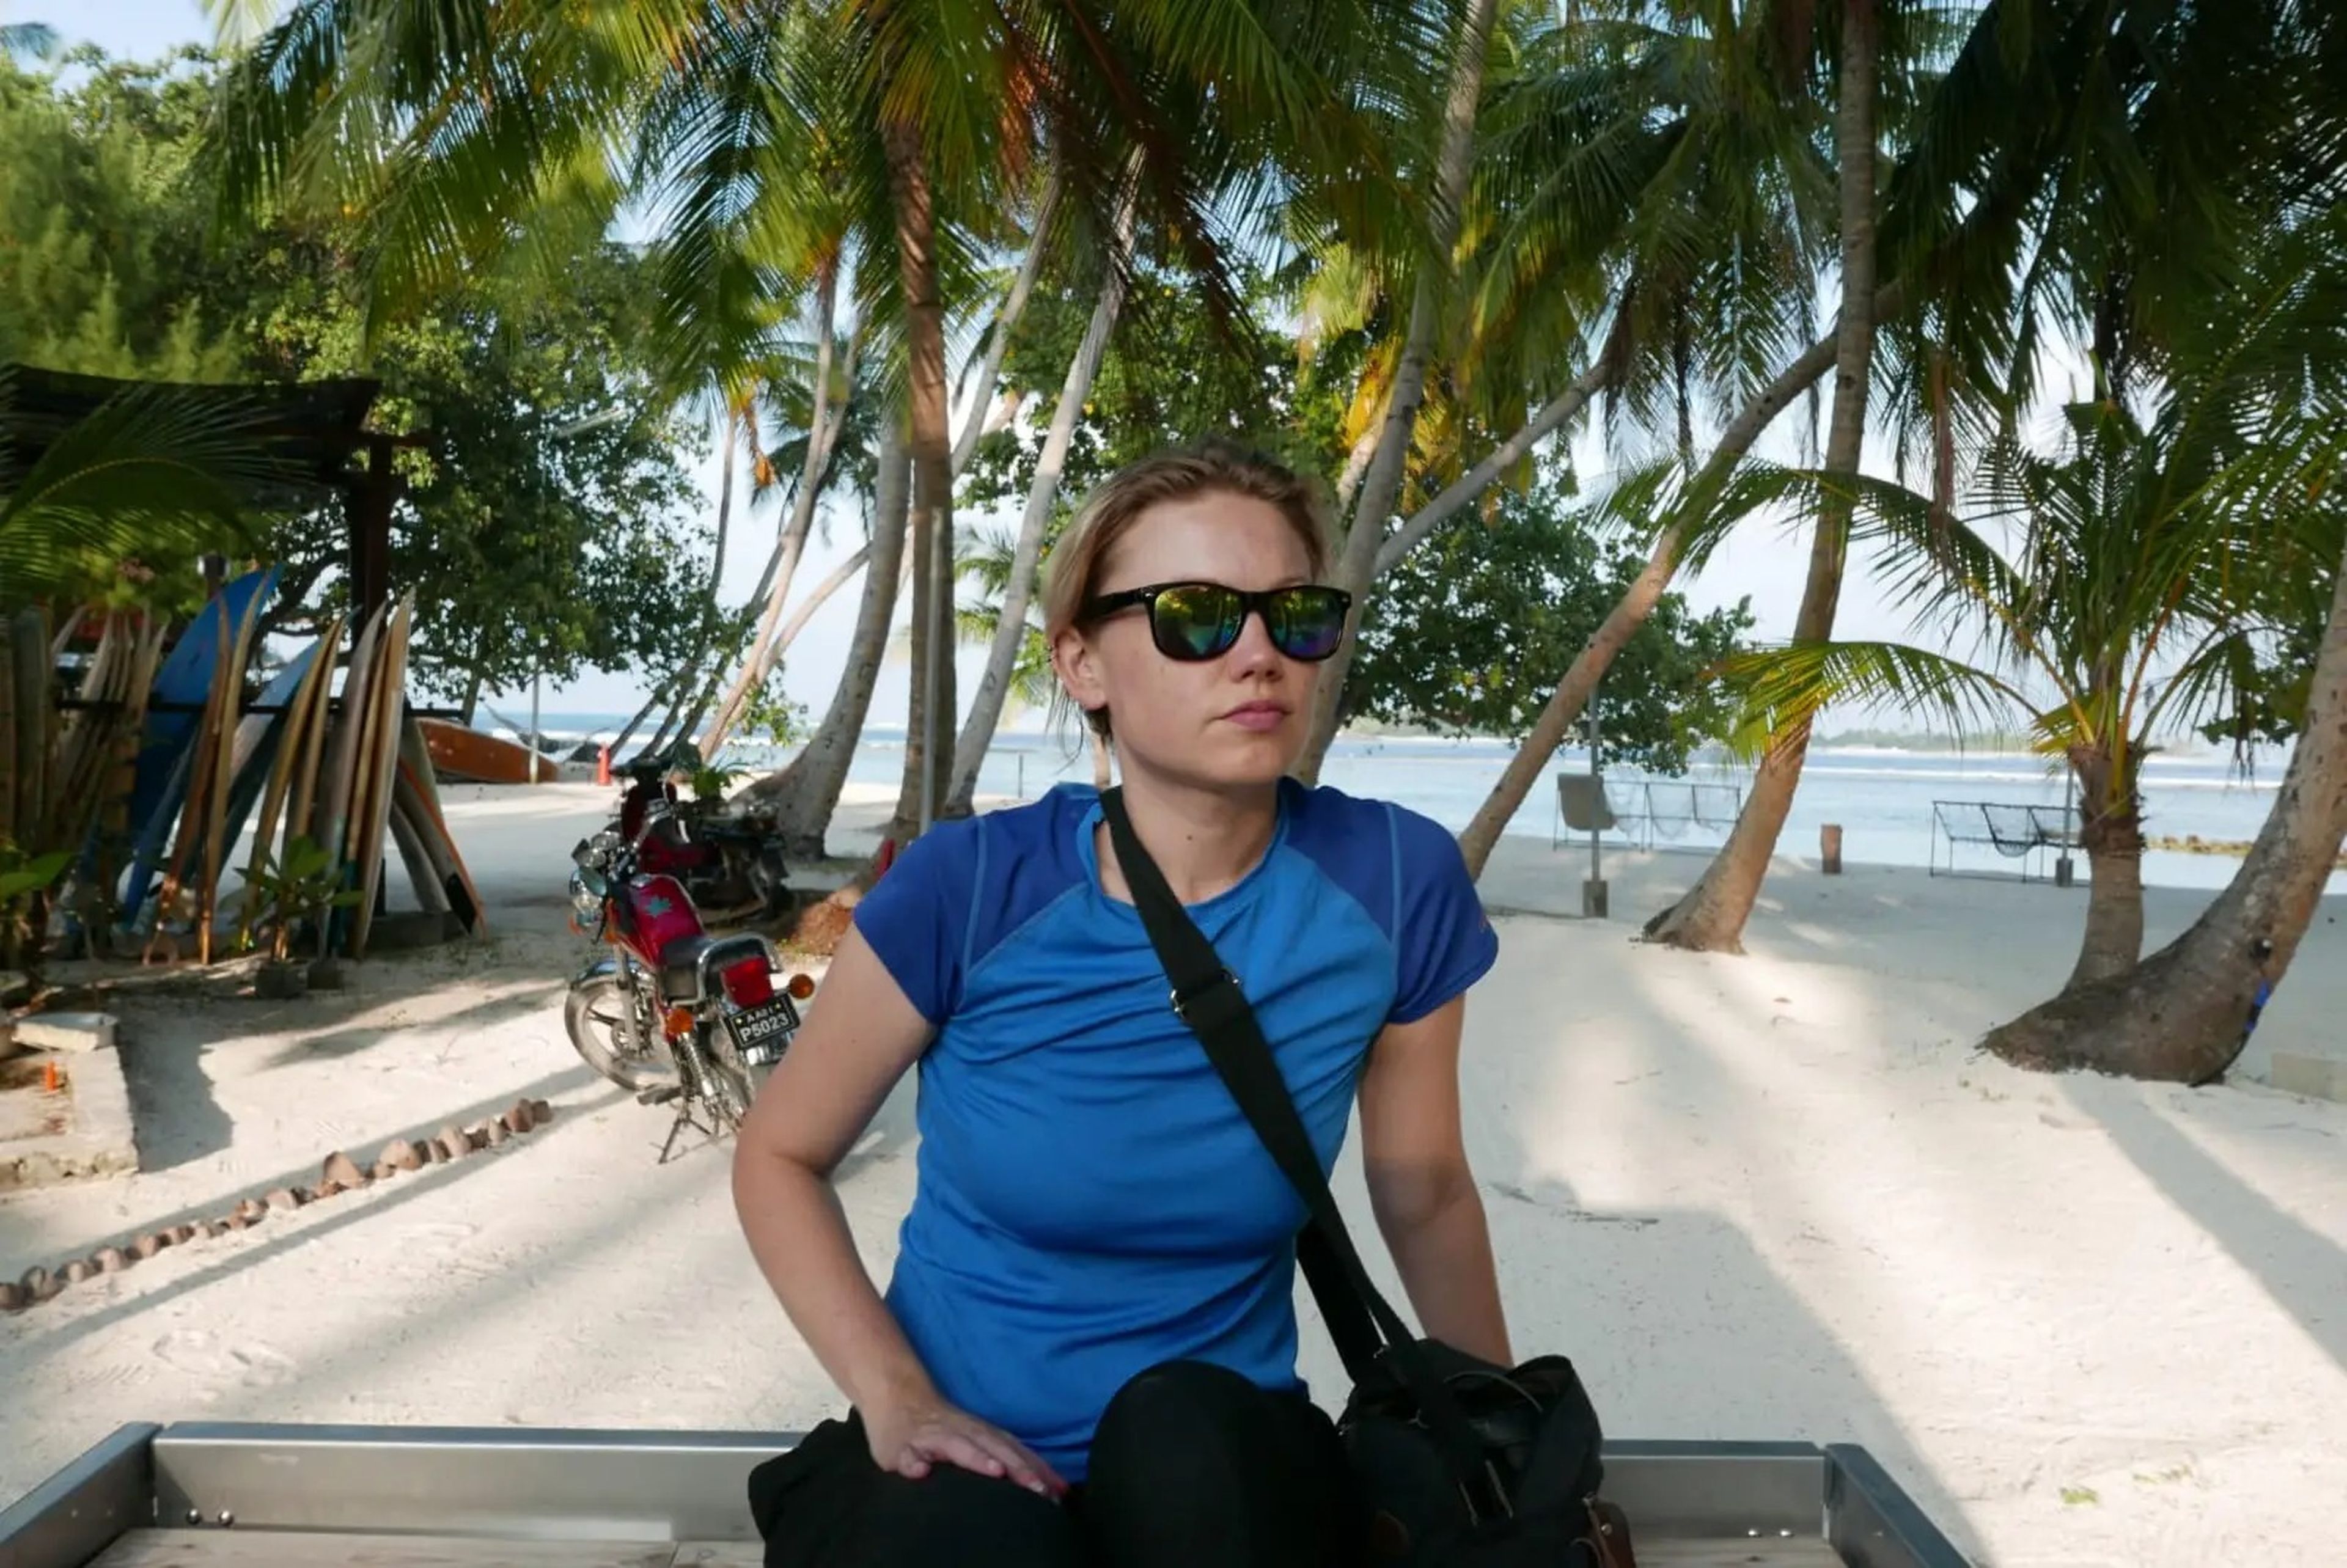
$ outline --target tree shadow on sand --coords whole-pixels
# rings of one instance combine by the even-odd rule
[[[2074,1093],[2072,1102],[2095,1120],[2150,1182],[2229,1254],[2337,1365],[2347,1370],[2347,1253],[2330,1238],[2283,1210],[2163,1116],[2156,1108],[2138,1100],[2097,1096],[2091,1106]]]

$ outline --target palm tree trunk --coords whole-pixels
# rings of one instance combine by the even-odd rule
[[[1459,842],[1471,875],[1479,876],[1496,844],[1583,710],[1611,662],[1655,608],[1676,570],[1687,540],[1686,513],[1657,534],[1646,563],[1574,661]],[[1818,342],[1789,365],[1727,426],[1706,466],[1689,487],[1689,497],[1704,497],[1721,484],[1772,420],[1837,362],[1839,333]]]
[[[2127,973],[2141,959],[2144,925],[2141,861],[2144,847],[2135,754],[2116,757],[2106,745],[2081,751],[2072,758],[2083,804],[2080,840],[2089,860],[2090,889],[2081,950],[2065,990]]]
[[[771,645],[813,522],[831,451],[845,423],[846,398],[835,409],[830,396],[835,344],[835,313],[837,270],[835,262],[823,268],[817,287],[818,343],[805,455],[792,512],[780,537],[779,555],[764,609],[742,667],[699,744],[704,759],[714,757],[753,692],[770,676],[779,651]],[[852,343],[845,357],[846,373],[852,379],[856,349]]]
[[[689,739],[712,699],[733,649],[738,645],[738,632],[728,634],[733,619],[716,605],[716,579],[712,577],[712,646],[702,656],[714,661],[703,680],[699,659],[682,671],[671,695],[671,706],[645,749],[649,753],[658,752],[672,739]],[[718,530],[721,540],[728,534],[736,475],[736,444],[746,413],[740,402],[728,402],[722,448]],[[748,602],[754,603],[764,598],[781,556],[779,539]]]
[[[2122,973],[2086,985],[2075,985],[1985,1037],[1986,1048],[2015,1065],[2045,1070],[2091,1069],[2140,1078],[2198,1084],[2219,1080],[2239,1058],[2266,997],[2283,978],[2318,905],[2347,835],[2347,563],[2342,561],[2307,697],[2303,723],[2270,812],[2253,846],[2228,886],[2187,931],[2166,948]]]
[[[977,778],[999,722],[1016,661],[1025,640],[1029,610],[1046,528],[1051,518],[1076,425],[1103,361],[1126,291],[1119,256],[1110,262],[1087,330],[1069,366],[1030,488],[989,659],[955,749],[951,787],[944,810],[948,816],[965,816],[972,812]],[[1120,251],[1130,247],[1135,190],[1129,187],[1119,213],[1117,241]]]
[[[1374,425],[1363,432],[1348,452],[1347,463],[1335,488],[1334,504],[1340,516],[1349,511],[1378,446],[1379,426]]]
[[[1877,59],[1875,0],[1845,0],[1836,131],[1840,199],[1841,286],[1834,398],[1824,465],[1829,473],[1854,476],[1860,467],[1874,337],[1876,163],[1874,105]],[[1729,838],[1695,887],[1645,925],[1648,939],[1693,950],[1741,952],[1741,935],[1766,876],[1798,786],[1813,723],[1805,716],[1771,740]],[[1852,501],[1829,494],[1820,507],[1808,579],[1793,637],[1797,643],[1820,643],[1831,636],[1846,561]]]
[[[957,478],[966,469],[988,425],[987,411],[995,401],[993,391],[1013,333],[1034,291],[1046,253],[1046,241],[1062,186],[1057,168],[1053,169],[1040,201],[1029,248],[989,338],[982,359],[976,371],[977,390],[952,455],[951,470]]]
[[[728,543],[738,423],[733,406],[725,407],[721,442],[721,489],[715,521],[715,535],[701,642],[653,692],[610,744],[610,755],[619,758],[630,740],[662,702],[679,702],[699,676],[701,665],[715,650],[725,618],[718,604]]]
[[[948,796],[956,712],[950,602],[954,584],[951,504],[952,476],[944,342],[944,311],[937,266],[934,196],[917,128],[894,119],[883,126],[883,141],[891,174],[905,309],[912,487],[910,538],[913,559],[912,691],[901,798],[887,836],[899,845],[924,832]]]
[[[859,743],[886,655],[906,558],[910,478],[902,417],[893,409],[885,414],[881,427],[869,552],[856,626],[835,692],[813,737],[784,768],[750,785],[743,794],[774,803],[785,855],[794,861],[824,858],[825,836]]]
[[[1418,266],[1409,321],[1378,444],[1364,477],[1335,572],[1337,584],[1353,596],[1352,623],[1337,651],[1318,672],[1307,745],[1296,768],[1298,778],[1314,781],[1342,722],[1344,692],[1389,516],[1400,492],[1425,384],[1426,368],[1443,302],[1458,224],[1472,170],[1473,139],[1495,0],[1468,0],[1451,75],[1432,192],[1431,248]]]
[[[1529,454],[1546,436],[1579,415],[1595,393],[1604,386],[1612,367],[1601,360],[1537,411],[1526,424],[1411,517],[1381,547],[1375,559],[1375,575],[1381,576],[1431,533],[1473,500],[1507,468]]]

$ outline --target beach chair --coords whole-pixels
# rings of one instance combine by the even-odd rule
[[[1583,774],[1558,774],[1558,825],[1553,831],[1552,848],[1560,847],[1566,834],[1584,835],[1594,832],[1602,835],[1621,832],[1634,844],[1639,843],[1639,835],[1624,828],[1624,818],[1616,810],[1601,778]]]
[[[2006,861],[2016,862],[2021,881],[2041,880],[2034,863],[2050,853],[2056,856],[2052,877],[2059,886],[2069,884],[2068,855],[2079,841],[2069,808],[2015,803],[1936,800],[1932,803],[1933,832],[1928,868],[1929,876],[1982,875],[1959,871],[1956,860],[1958,846],[1966,845],[1987,848]],[[1948,846],[1946,865],[1941,865],[1938,846],[1943,839]]]

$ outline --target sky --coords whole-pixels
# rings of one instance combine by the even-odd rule
[[[1808,559],[1807,538],[1765,522],[1741,528],[1699,577],[1682,576],[1676,586],[1699,612],[1749,598],[1760,640],[1788,638],[1804,586]],[[0,0],[0,19],[46,22],[68,43],[90,41],[115,54],[151,54],[211,36],[201,0]],[[845,662],[856,612],[859,583],[838,590],[815,615],[792,649],[783,676],[788,696],[817,715],[829,702]],[[1850,562],[1837,623],[1838,635],[1851,639],[1907,641],[1912,636],[1910,614],[1887,603],[1863,558]],[[728,602],[739,603],[755,587],[782,515],[771,509],[733,520],[721,587]],[[564,687],[546,687],[540,700],[548,712],[632,712],[648,688],[644,677],[625,673],[591,673]],[[831,517],[828,541],[812,541],[795,579],[801,593],[819,582],[861,543],[859,515],[852,507]],[[872,709],[875,723],[901,723],[909,690],[909,662],[904,652],[905,595],[900,597],[897,640]],[[1761,444],[1759,456],[1792,460],[1807,430],[1807,416],[1797,404]],[[1573,457],[1586,490],[1617,464],[1593,430],[1577,442]],[[958,689],[966,702],[986,661],[983,647],[959,654]],[[527,688],[489,697],[501,712],[519,718],[530,700]],[[1838,712],[1827,725],[1887,723],[1914,728],[1892,716]],[[713,518],[718,464],[712,455],[700,475],[709,518]],[[1875,473],[1888,472],[1886,456],[1870,439],[1867,465]],[[1016,523],[1015,514],[990,519],[999,526]],[[1023,729],[1036,721],[1011,720]]]

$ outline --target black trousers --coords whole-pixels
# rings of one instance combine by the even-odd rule
[[[1269,1393],[1226,1368],[1175,1361],[1138,1375],[1112,1400],[1097,1430],[1087,1481],[1063,1501],[1045,1500],[1012,1483],[940,1463],[917,1481],[875,1465],[858,1417],[821,1423],[797,1448],[753,1471],[748,1485],[769,1568],[1357,1568],[1362,1559],[1360,1514],[1334,1423],[1302,1397]]]

